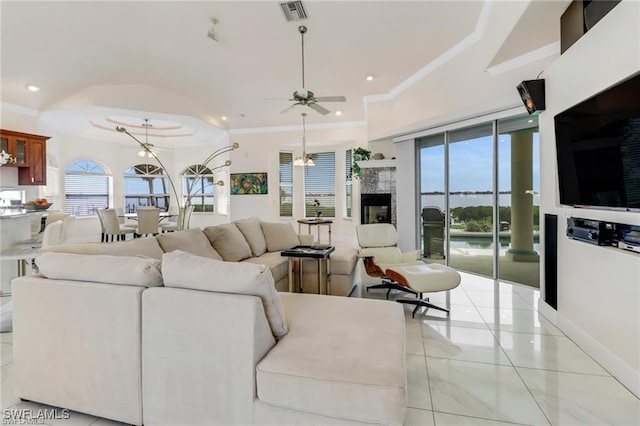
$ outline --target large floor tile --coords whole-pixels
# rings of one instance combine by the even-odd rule
[[[405,322],[405,350],[407,354],[423,356],[425,355],[424,350],[421,328],[420,324],[416,322]]]
[[[611,377],[607,377],[581,374],[516,368],[537,401],[553,425],[600,425],[637,426],[640,422],[640,401],[617,381]]]
[[[128,424],[101,418],[90,424],[92,425],[90,426],[129,426]]]
[[[542,334],[563,335],[563,333],[536,311],[532,310],[524,310],[504,308],[505,309],[497,309],[486,307],[477,307],[478,311],[486,323],[489,329],[507,331],[527,333]]]
[[[449,305],[457,305],[474,306],[472,301],[467,295],[464,289],[458,287],[454,289],[447,292],[424,293],[424,296],[428,297],[430,302],[436,305],[449,309]]]
[[[432,406],[429,385],[429,381],[427,373],[426,360],[424,356],[419,356],[407,355],[407,403],[408,407],[422,409],[430,410]]]
[[[43,407],[41,404],[29,401],[19,401],[8,408],[4,408],[2,412],[3,424],[15,425],[26,424],[34,424],[35,420],[40,421],[38,417]]]
[[[20,399],[14,395],[14,387],[15,363],[10,363],[0,368],[0,379],[1,383],[0,394],[0,408],[4,409],[9,407],[21,401]]]
[[[432,411],[416,409],[412,408],[408,408],[406,418],[405,416],[404,426],[432,426],[435,424],[434,421],[433,413]]]
[[[513,422],[534,425],[548,425],[549,423],[513,367],[427,357],[427,362],[433,407],[435,411],[493,420]]]
[[[52,426],[88,426],[94,423],[98,418],[98,417],[62,408],[46,405],[42,405],[43,409],[48,410],[49,413],[55,413],[55,418],[46,420],[47,425]]]
[[[559,371],[580,373],[609,376],[609,374],[587,354],[568,338],[564,336],[523,333],[516,333],[497,330],[494,334],[505,352],[514,366]]]
[[[423,324],[422,329],[426,356],[506,365],[512,365],[490,330],[456,327],[441,325]]]
[[[428,315],[416,315],[416,318],[419,318],[423,324],[443,325],[461,327],[471,328],[488,329],[487,325],[482,317],[476,308],[472,306],[458,305],[451,305],[450,311],[448,314],[444,312],[432,309],[428,309]]]
[[[474,417],[455,415],[444,413],[434,412],[435,424],[437,426],[512,426],[516,423],[509,422],[509,423]]]
[[[527,310],[532,310],[533,306],[524,300],[520,295],[513,291],[505,292],[496,292],[498,293],[484,291],[468,290],[466,293],[475,306],[480,307],[520,309]]]

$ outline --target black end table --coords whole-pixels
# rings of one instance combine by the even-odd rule
[[[293,292],[293,263],[295,258],[300,259],[299,266],[299,287],[298,291],[302,292],[302,258],[312,258],[317,260],[318,264],[318,294],[321,294],[322,284],[322,270],[321,268],[323,260],[326,264],[325,285],[325,294],[329,294],[330,262],[330,255],[336,248],[332,246],[309,246],[299,245],[281,252],[281,256],[289,257],[288,273],[289,285],[289,292]]]

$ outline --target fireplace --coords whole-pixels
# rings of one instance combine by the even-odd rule
[[[392,223],[391,212],[391,193],[387,194],[361,194],[361,224],[382,223]]]

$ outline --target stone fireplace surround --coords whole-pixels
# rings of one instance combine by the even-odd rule
[[[397,197],[396,190],[396,160],[371,160],[367,161],[357,161],[361,169],[360,176],[361,210],[362,212],[362,194],[391,194],[391,222],[395,227],[397,223],[397,210],[396,201]]]

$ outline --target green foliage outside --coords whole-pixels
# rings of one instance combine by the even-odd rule
[[[329,207],[317,206],[312,203],[310,204],[306,204],[306,217],[318,217],[318,212],[321,212],[320,218],[331,218],[335,217],[335,207]]]
[[[451,209],[451,215],[456,224],[452,225],[452,229],[460,229],[460,223],[466,231],[473,232],[489,232],[492,230],[493,210],[491,206],[470,206],[468,207],[456,207]],[[511,206],[499,206],[499,218],[500,222],[504,222],[511,223]],[[533,206],[533,219],[534,229],[539,229],[539,206]]]
[[[214,209],[213,205],[193,204],[192,204],[194,213],[195,212],[212,212],[215,210]]]

